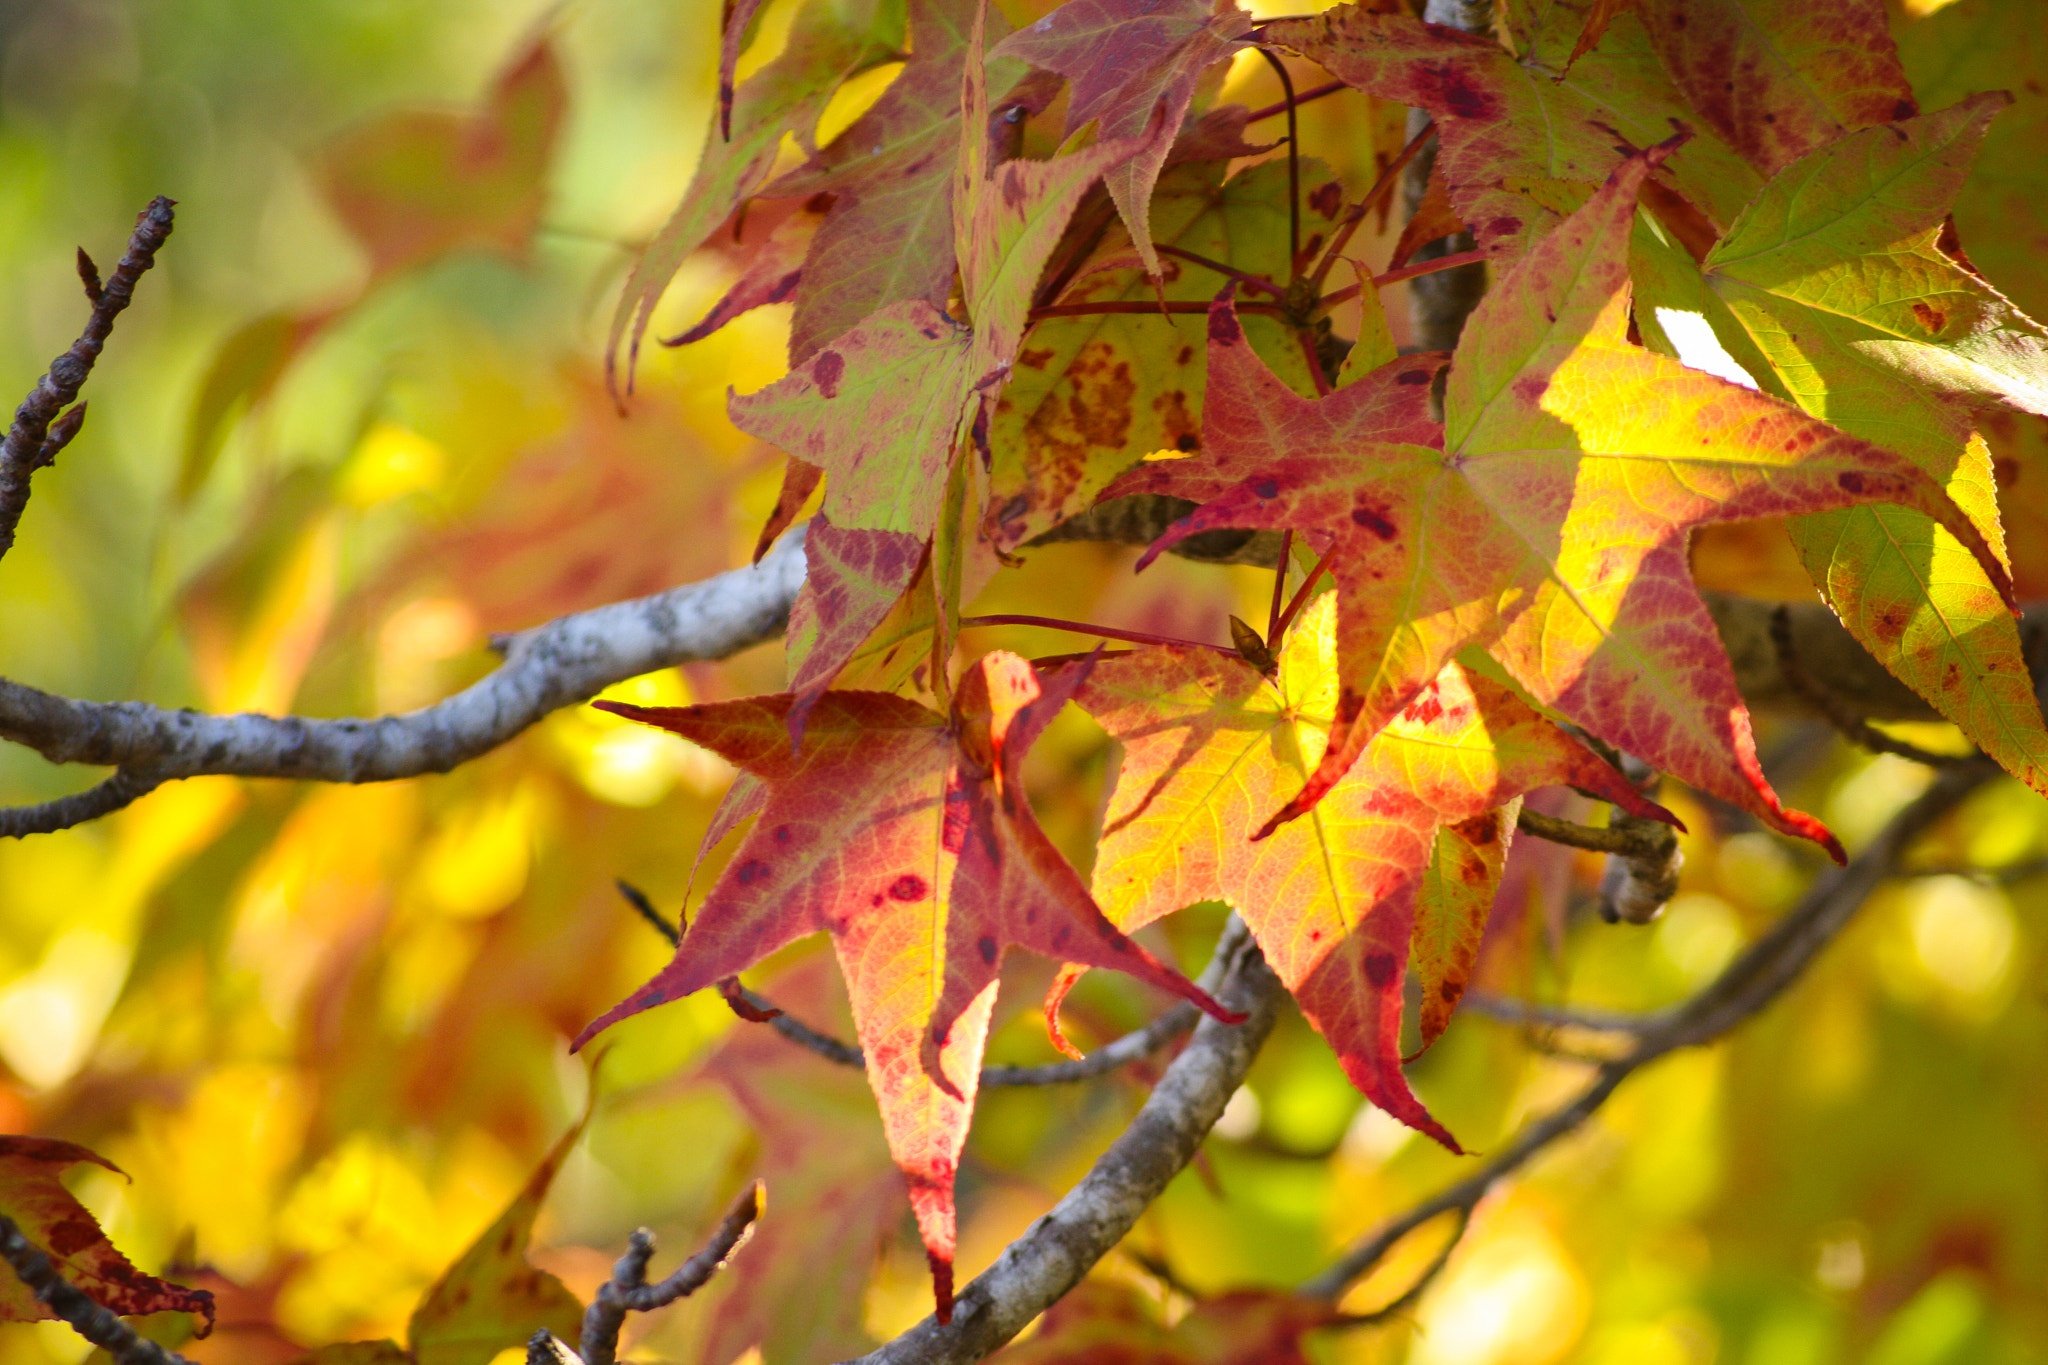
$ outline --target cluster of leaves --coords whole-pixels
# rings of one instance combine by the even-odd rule
[[[1971,266],[1948,211],[2003,96],[1982,93],[1922,115],[1875,0],[1506,4],[1496,35],[1438,29],[1389,0],[1261,25],[1226,1],[1072,0],[1014,34],[979,0],[808,0],[788,49],[740,83],[731,78],[758,6],[733,6],[724,41],[726,103],[681,206],[640,260],[612,327],[627,370],[677,266],[729,222],[742,241],[739,280],[685,343],[764,303],[793,304],[788,376],[729,402],[733,422],[790,456],[763,548],[817,497],[782,695],[680,708],[611,708],[686,736],[744,769],[712,837],[757,818],[663,973],[585,1032],[729,977],[802,933],[831,933],[892,1152],[908,1182],[945,1318],[955,1237],[952,1191],[1004,950],[1017,943],[1075,966],[1116,965],[1226,1014],[1122,934],[1199,901],[1230,902],[1368,1098],[1455,1149],[1401,1078],[1403,979],[1421,976],[1423,1042],[1439,1035],[1468,978],[1523,792],[1557,783],[1666,820],[1601,754],[1616,750],[1841,857],[1833,834],[1772,791],[1724,650],[1690,576],[1687,541],[1701,527],[1782,517],[1819,591],[1875,655],[2023,782],[2048,792],[2048,740],[2021,655],[1986,428],[2003,414],[2048,414],[2048,335]],[[1196,503],[1141,560],[1207,529],[1283,532],[1272,617],[1229,647],[1183,640],[1063,662],[959,654],[964,607],[1035,538],[1102,499],[1147,493]],[[1214,103],[1225,64],[1255,49],[1316,62],[1347,89],[1426,110],[1438,148],[1421,231],[1467,230],[1494,283],[1454,353],[1399,355],[1378,296],[1417,241],[1379,273],[1343,253],[1395,182],[1346,186],[1290,146],[1276,159],[1244,141],[1253,111]],[[1018,774],[1023,750],[1070,698],[1124,745],[1089,892],[1039,831]],[[818,116],[845,81],[897,60],[895,80],[837,138],[816,146]],[[773,177],[786,133],[805,160]],[[1041,151],[1063,100],[1064,142]],[[1359,283],[1328,287],[1341,260]]]

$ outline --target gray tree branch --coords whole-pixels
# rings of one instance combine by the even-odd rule
[[[1671,1009],[1635,1019],[1602,1016],[1589,1018],[1532,1008],[1513,1012],[1517,1019],[1632,1034],[1635,1044],[1623,1055],[1598,1064],[1591,1082],[1571,1101],[1534,1122],[1470,1176],[1381,1225],[1298,1291],[1307,1296],[1334,1300],[1414,1231],[1445,1214],[1457,1214],[1461,1227],[1478,1203],[1500,1182],[1549,1145],[1579,1128],[1632,1073],[1676,1050],[1712,1043],[1768,1006],[1795,981],[1861,908],[1877,885],[1893,873],[1911,842],[1999,773],[1994,764],[1983,760],[1944,770],[1926,792],[1902,809],[1846,867],[1830,870],[1764,935],[1753,943],[1697,995]],[[1411,1303],[1448,1258],[1442,1255],[1396,1302]]]
[[[93,819],[166,780],[208,774],[305,779],[352,783],[385,781],[450,770],[502,745],[554,710],[587,700],[611,684],[678,663],[722,658],[779,635],[805,571],[802,528],[797,528],[756,565],[649,596],[567,616],[509,638],[503,665],[466,690],[422,710],[372,719],[311,719],[250,714],[212,715],[137,702],[99,703],[64,698],[0,678],[0,737],[34,749],[52,762],[109,765],[131,774],[111,791],[60,812],[61,803],[0,813],[0,834],[54,829],[61,814]]]
[[[86,1340],[108,1352],[115,1365],[194,1365],[188,1358],[144,1338],[126,1321],[61,1277],[51,1259],[28,1239],[12,1219],[0,1213],[0,1254],[37,1299]]]
[[[1186,1048],[1170,1065],[1130,1126],[1116,1140],[1081,1181],[958,1295],[951,1323],[941,1327],[932,1317],[860,1360],[860,1365],[964,1365],[994,1351],[1065,1294],[1117,1243],[1192,1157],[1243,1080],[1272,1027],[1285,990],[1265,964],[1240,921],[1233,917],[1201,982],[1224,1003],[1247,1014],[1244,1024],[1231,1026],[1204,1016]]]

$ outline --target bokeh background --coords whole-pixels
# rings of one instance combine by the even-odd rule
[[[649,354],[627,420],[604,393],[601,339],[626,267],[687,182],[709,111],[719,11],[713,0],[298,0],[0,0],[0,393],[24,392],[85,318],[71,254],[82,243],[110,268],[136,211],[158,192],[180,200],[177,230],[91,382],[86,430],[36,486],[19,544],[0,566],[0,674],[71,696],[337,716],[422,706],[488,671],[490,635],[741,564],[779,481],[779,459],[725,422],[724,394],[777,376],[786,317],[763,309],[694,348]],[[768,1223],[737,1276],[636,1326],[643,1356],[725,1365],[765,1330],[767,1359],[829,1359],[928,1311],[926,1273],[863,1086],[698,997],[622,1024],[594,1069],[565,1040],[659,966],[668,950],[612,887],[623,876],[675,911],[730,769],[679,740],[576,709],[451,776],[355,789],[208,779],[169,786],[98,825],[0,846],[0,1129],[85,1142],[133,1177],[88,1170],[74,1186],[137,1263],[217,1290],[224,1324],[194,1358],[270,1365],[332,1340],[401,1337],[413,1305],[589,1105],[593,1116],[547,1202],[531,1256],[587,1296],[636,1224],[688,1248],[751,1174],[769,1177]],[[2000,1364],[2048,1358],[2048,1100],[2041,965],[2048,806],[2007,781],[1941,828],[1789,998],[1726,1044],[1662,1061],[1486,1206],[1439,1286],[1403,1321],[1315,1340],[1318,1359],[1419,1365]],[[1099,1274],[1177,1314],[1198,1294],[1300,1280],[1366,1227],[1457,1177],[1462,1164],[1361,1105],[1319,1040],[1289,1018],[1204,1153]],[[1587,913],[1596,861],[1523,851],[1486,968],[1493,990],[1609,1008],[1657,1007],[1700,985],[1809,882],[1818,856],[1667,788],[1691,828],[1684,892],[1655,928],[1605,927]],[[2022,0],[1895,16],[1909,65],[1931,106],[1992,81],[2016,89],[1958,218],[1975,260],[2036,315],[2048,310],[2039,154],[2048,130],[2048,21]],[[1074,1091],[987,1093],[963,1169],[963,1273],[973,1274],[1080,1174],[1144,1096],[1141,1070]],[[984,604],[1220,639],[1225,613],[1262,599],[1263,575],[1171,561],[1133,578],[1129,550],[1064,545],[1000,580]],[[1572,1090],[1585,1070],[1515,1029],[1467,1016],[1413,1070],[1424,1100],[1480,1153]],[[1910,763],[1855,754],[1812,726],[1765,729],[1778,785],[1857,846],[1926,782]],[[1110,758],[1098,731],[1070,712],[1033,756],[1046,826],[1083,860]],[[775,690],[782,662],[772,647],[627,683],[613,695],[662,704]],[[2048,561],[2039,428],[1996,430],[2016,560]],[[1361,191],[1390,116],[1347,97],[1304,114],[1311,148]],[[1703,579],[1798,596],[1771,529],[1700,546]],[[1079,1035],[1108,1038],[1162,1007],[1138,988],[1090,977],[1072,1005]],[[756,973],[768,992],[822,1020],[844,1008],[814,946]],[[1017,963],[995,1059],[1049,1060],[1034,1004],[1049,969]],[[0,747],[0,801],[43,801],[92,779]],[[732,273],[716,249],[685,265],[655,330],[693,322]],[[0,1360],[70,1365],[88,1350],[61,1325],[0,1325]],[[1213,906],[1169,921],[1158,942],[1198,967],[1221,921]],[[1432,1230],[1348,1302],[1384,1303],[1435,1250]],[[1062,651],[1071,636],[984,632],[975,645]],[[785,39],[793,6],[778,0],[742,75]],[[887,82],[883,71],[833,105],[828,134]],[[1225,95],[1265,103],[1271,81],[1248,62]]]

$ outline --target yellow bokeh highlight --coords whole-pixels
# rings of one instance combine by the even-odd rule
[[[268,582],[252,619],[237,642],[212,700],[215,709],[229,712],[252,711],[276,714],[288,711],[313,654],[325,632],[335,602],[343,527],[338,514],[330,513],[315,520],[302,535],[279,570]]]
[[[419,790],[413,782],[317,788],[309,792],[237,889],[227,952],[228,962],[252,978],[259,998],[273,1021],[283,1026],[295,1021],[304,993],[345,928],[365,916],[382,912],[389,899],[388,877],[400,851],[410,845],[419,821]]]
[[[287,1067],[249,1062],[228,1064],[202,1077],[179,1107],[170,1110],[144,1106],[138,1113],[134,1135],[111,1155],[149,1194],[147,1205],[173,1235],[190,1230],[197,1258],[241,1282],[254,1281],[269,1267],[275,1250],[274,1224],[281,1187],[302,1150],[313,1102],[303,1077]]]
[[[679,785],[700,796],[714,795],[729,785],[737,770],[719,756],[668,732],[585,706],[554,713],[545,724],[546,734],[579,783],[591,795],[612,805],[646,808],[659,802]],[[650,707],[691,705],[695,700],[680,669],[669,669],[628,680],[605,690],[597,698]]]
[[[1506,1208],[1481,1221],[1420,1310],[1415,1344],[1408,1365],[1549,1365],[1568,1358],[1583,1330],[1588,1316],[1589,1292],[1582,1272],[1539,1209],[1530,1201]]]
[[[499,1143],[476,1130],[465,1130],[439,1164],[441,1175],[430,1169],[417,1146],[369,1132],[355,1132],[301,1178],[285,1196],[277,1216],[278,1245],[305,1258],[279,1295],[279,1322],[304,1340],[322,1341],[383,1336],[404,1340],[406,1323],[421,1296],[514,1195],[526,1173]]]
[[[435,909],[460,919],[490,916],[513,902],[525,888],[537,840],[552,823],[552,805],[539,781],[528,778],[506,789],[489,792],[453,812],[427,845],[418,867],[419,887]]]
[[[138,919],[147,899],[177,868],[220,835],[240,809],[244,799],[240,783],[229,777],[209,777],[174,783],[146,797],[115,820],[112,850],[102,853],[94,849],[104,832],[67,832],[9,850],[3,916],[12,942],[45,927],[56,930],[33,965],[0,984],[0,1060],[28,1084],[47,1089],[64,1083],[86,1062],[104,1021],[126,981]]]
[[[435,441],[411,429],[386,421],[372,424],[342,470],[337,482],[337,494],[344,503],[361,510],[416,492],[430,492],[441,488],[449,462],[445,450]]]

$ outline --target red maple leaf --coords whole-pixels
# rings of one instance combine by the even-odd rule
[[[1058,959],[1118,968],[1194,1001],[1220,1018],[1237,1018],[1112,926],[1035,822],[1017,773],[1024,752],[1084,678],[1073,669],[1047,690],[1021,657],[989,654],[962,678],[950,717],[882,693],[826,692],[812,711],[801,749],[792,753],[787,725],[792,694],[682,708],[642,708],[604,701],[602,708],[667,729],[719,753],[768,785],[761,814],[692,923],[669,967],[582,1032],[578,1046],[615,1021],[728,978],[800,936],[830,932],[848,985],[869,1077],[931,1261],[940,1319],[949,1317],[955,1228],[954,1174],[971,1116],[1002,955],[1013,944]]]
[[[1276,379],[1245,343],[1227,294],[1211,309],[1208,394],[1201,455],[1146,465],[1113,484],[1108,494],[1151,492],[1213,500],[1173,526],[1139,564],[1187,536],[1215,527],[1294,527],[1327,552],[1340,597],[1338,640],[1344,683],[1322,765],[1255,837],[1308,810],[1459,649],[1482,644],[1533,697],[1589,731],[1705,791],[1748,808],[1779,829],[1840,849],[1818,820],[1782,806],[1763,775],[1726,654],[1686,567],[1686,538],[1693,527],[1888,501],[1917,509],[1952,530],[2010,601],[2010,576],[1969,519],[1913,460],[1833,429],[1785,404],[1628,343],[1628,240],[1639,186],[1668,148],[1631,158],[1595,197],[1506,272],[1467,325],[1444,392],[1445,427],[1424,439],[1379,434],[1415,425],[1415,404],[1440,361],[1411,356],[1321,400],[1304,399]]]
[[[1483,816],[1535,786],[1571,783],[1642,815],[1671,818],[1637,794],[1618,772],[1499,685],[1450,664],[1385,728],[1318,807],[1261,843],[1243,835],[1316,768],[1341,695],[1337,627],[1329,594],[1313,603],[1283,646],[1274,676],[1218,651],[1176,647],[1149,648],[1099,663],[1074,699],[1123,745],[1124,758],[1107,814],[1094,877],[1097,900],[1116,925],[1130,931],[1193,903],[1220,898],[1239,910],[1271,965],[1336,1052],[1352,1082],[1378,1106],[1457,1151],[1457,1144],[1410,1092],[1399,1066],[1403,987],[1418,903],[1441,829],[1461,825],[1480,834]],[[1433,985],[1452,979],[1453,1001],[1465,974],[1432,969]],[[1076,972],[1070,969],[1055,988],[1053,1007]]]

